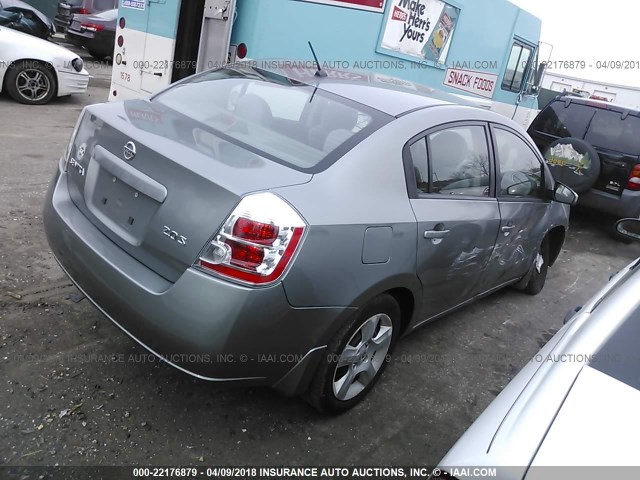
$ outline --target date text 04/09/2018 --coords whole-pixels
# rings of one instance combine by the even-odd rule
[[[582,70],[594,68],[600,70],[606,69],[619,70],[640,70],[640,60],[599,60],[595,61],[575,60],[551,60],[546,62],[547,70]]]

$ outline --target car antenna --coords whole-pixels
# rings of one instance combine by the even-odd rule
[[[314,57],[317,68],[317,71],[315,72],[315,76],[322,77],[327,77],[327,73],[321,69],[321,67],[313,47],[310,41],[308,41],[308,44]]]

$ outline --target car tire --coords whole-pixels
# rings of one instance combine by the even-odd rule
[[[539,268],[534,264],[532,272],[527,284],[523,289],[524,292],[530,295],[536,295],[541,292],[545,284],[549,266],[548,263],[549,255],[549,243],[547,238],[545,238],[540,246],[536,256],[536,260],[533,261],[536,263],[539,255],[542,259],[542,263]]]
[[[619,233],[616,228],[616,224],[619,219],[614,220],[609,222],[607,229],[610,236],[614,239],[624,244],[630,244],[634,242],[632,239]]]
[[[379,379],[387,365],[399,334],[401,311],[397,302],[390,294],[382,294],[372,300],[359,310],[356,315],[340,329],[329,344],[312,381],[309,389],[303,397],[320,412],[334,414],[343,412],[353,407],[365,397]]]
[[[42,62],[32,60],[18,62],[12,65],[6,75],[5,86],[10,96],[15,100],[20,103],[31,105],[40,105],[48,103],[55,96],[57,88],[55,74],[50,66]]]
[[[108,55],[100,53],[97,52],[92,50],[88,50],[88,52],[94,59],[98,61],[102,61],[106,59],[108,56]]]
[[[552,142],[542,154],[555,180],[568,186],[579,194],[587,192],[595,183],[600,173],[601,168],[601,164],[599,156],[593,146],[583,140],[573,137],[567,137],[558,139]],[[578,155],[582,156],[581,164],[574,158]]]

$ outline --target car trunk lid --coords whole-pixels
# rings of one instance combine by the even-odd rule
[[[210,131],[201,130],[199,124],[168,109],[145,100],[133,100],[122,103],[106,104],[87,107],[71,149],[68,163],[69,189],[72,200],[88,219],[108,237],[133,257],[168,280],[175,281],[197,258],[202,249],[228,216],[243,195],[247,193],[308,182],[313,175],[286,167],[220,138]]]

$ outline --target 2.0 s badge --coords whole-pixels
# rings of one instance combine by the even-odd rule
[[[185,246],[187,242],[187,237],[184,236],[179,234],[179,233],[167,226],[163,226],[163,234],[175,241],[180,245],[181,245]]]

